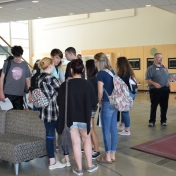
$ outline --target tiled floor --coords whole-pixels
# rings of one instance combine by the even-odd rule
[[[152,128],[148,128],[148,124],[150,108],[149,95],[142,92],[138,93],[135,101],[134,106],[130,113],[131,115],[131,136],[119,136],[119,144],[117,150],[116,156],[117,160],[115,164],[103,164],[99,165],[99,169],[96,173],[88,174],[86,171],[86,163],[83,154],[83,167],[85,176],[91,175],[92,176],[176,176],[176,161],[149,154],[132,149],[131,147],[169,134],[176,132],[176,114],[175,116],[176,109],[176,105],[175,94],[171,94],[169,102],[168,116],[167,127],[161,127],[159,120],[159,107],[158,109],[156,126]],[[72,172],[72,167],[64,169],[58,169],[51,171],[48,170],[48,158],[44,157],[33,160],[29,162],[20,163],[19,176],[70,176],[74,175]],[[9,163],[4,161],[0,161],[0,176],[13,176],[14,174],[13,165]],[[101,153],[104,153],[104,148],[102,135],[101,128],[97,127],[96,128],[99,137],[100,145],[100,149]],[[71,157],[72,166],[75,165],[73,157]],[[57,153],[57,158],[62,158],[62,156]]]

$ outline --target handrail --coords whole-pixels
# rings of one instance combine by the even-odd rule
[[[12,48],[10,44],[2,37],[0,35],[0,39],[1,39],[11,48]],[[28,63],[22,56],[23,61],[27,63],[32,69],[33,67],[29,64],[31,63]]]

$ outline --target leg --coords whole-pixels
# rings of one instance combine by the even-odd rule
[[[14,101],[16,109],[21,110],[23,110],[24,109],[23,104],[23,96],[17,96],[15,103]]]
[[[54,123],[44,122],[46,131],[46,145],[48,156],[50,161],[50,165],[52,165],[56,163],[54,152],[54,147],[55,131],[55,121]]]
[[[111,148],[111,137],[110,139],[111,124],[112,116],[113,112],[111,108],[112,108],[112,107],[109,102],[102,102],[101,118],[102,122],[102,131],[103,135],[104,143],[106,154],[106,160],[110,162],[111,162],[111,156],[110,158]],[[117,112],[116,114],[116,118],[115,118],[117,122]],[[116,130],[117,132],[117,129]]]
[[[160,91],[161,90],[155,88],[150,90],[150,95],[151,107],[150,118],[149,123],[154,123],[155,125],[156,117],[156,113],[157,107],[159,103],[160,97],[159,93]]]
[[[111,159],[115,161],[115,154],[117,147],[118,142],[118,138],[116,126],[115,121],[116,123],[117,110],[113,108],[112,107],[113,115],[112,113],[111,124],[111,153],[110,155]]]
[[[95,130],[94,119],[95,118],[91,118],[92,122],[91,134],[91,138],[94,146],[94,151],[99,152],[99,144],[98,137]]]
[[[16,175],[18,175],[19,168],[19,164],[14,164],[15,174]]]
[[[91,133],[87,134],[87,129],[85,130],[79,130],[81,135],[81,137],[83,141],[84,146],[84,150],[87,162],[88,167],[92,167],[92,146],[90,134]]]
[[[161,91],[160,107],[161,111],[161,121],[160,122],[162,123],[167,121],[167,120],[166,116],[168,107],[169,93],[169,88],[163,88]]]
[[[122,115],[125,126],[125,130],[128,131],[130,131],[130,119],[129,112],[122,112]]]
[[[75,128],[71,128],[70,132],[71,134],[72,143],[73,147],[73,152],[77,167],[78,170],[82,170],[82,159],[81,144],[81,140],[79,130]]]

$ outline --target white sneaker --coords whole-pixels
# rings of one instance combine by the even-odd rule
[[[126,131],[124,129],[123,131],[118,133],[120,135],[131,135],[130,131]]]
[[[66,164],[62,164],[62,163],[58,161],[59,162],[57,162],[54,164],[49,166],[50,171],[51,170],[55,169],[62,168],[66,167]]]
[[[119,130],[123,131],[125,128],[125,126],[123,125],[121,126],[120,124],[118,127],[118,131]]]
[[[71,163],[70,162],[66,162],[66,159],[64,157],[61,161],[61,163],[65,164],[67,166],[65,167],[70,167],[71,165]]]

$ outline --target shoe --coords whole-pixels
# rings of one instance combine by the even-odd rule
[[[131,135],[130,131],[122,130],[124,131],[117,133],[120,135],[129,135],[127,136]]]
[[[99,157],[100,156],[100,152],[93,151],[92,154],[92,159],[95,159]]]
[[[59,162],[57,162],[54,164],[49,166],[50,171],[51,170],[55,169],[62,168],[66,167],[66,164],[62,164],[62,163],[58,161]]]
[[[162,122],[161,125],[163,126],[167,126],[167,123],[166,122]]]
[[[87,172],[91,173],[97,170],[98,169],[98,165],[97,164],[93,164],[93,166],[92,167],[88,167]]]
[[[122,130],[122,132],[125,128],[125,126],[123,125],[121,126],[120,124],[118,127],[118,130]]]
[[[56,150],[59,150],[58,146],[56,146]]]
[[[152,122],[151,122],[147,125],[150,127],[154,127],[154,123]]]
[[[75,167],[77,166],[73,167],[72,171],[74,171],[72,172],[80,176],[83,175],[83,171],[81,170],[79,170]]]
[[[81,152],[84,153],[84,149],[81,149]]]
[[[71,165],[71,164],[68,160],[68,163],[64,157],[61,161],[61,163],[66,165],[66,167],[70,167]]]

